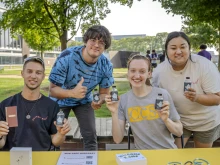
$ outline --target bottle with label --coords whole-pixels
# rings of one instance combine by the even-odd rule
[[[161,110],[163,105],[163,98],[162,94],[158,94],[158,95],[155,102],[155,109],[157,110]]]
[[[93,100],[94,102],[98,102],[100,100],[99,93],[97,89],[94,89],[93,96]]]
[[[187,92],[189,88],[191,88],[192,83],[190,77],[186,77],[185,81],[184,82],[184,93],[186,90]]]
[[[63,127],[65,115],[62,110],[61,108],[60,111],[57,115],[56,124],[56,125],[60,127]]]
[[[118,101],[118,92],[116,88],[116,86],[112,86],[112,90],[110,94],[111,94],[111,101]]]

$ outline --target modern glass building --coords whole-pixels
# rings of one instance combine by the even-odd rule
[[[8,29],[6,30],[1,30],[0,33],[0,65],[7,65],[22,64],[23,62],[24,56],[40,56],[40,52],[33,50],[30,48],[29,48],[27,44],[21,36],[17,36],[16,39],[11,37],[10,30]],[[52,65],[56,58],[59,54],[61,50],[59,46],[58,48],[54,49],[54,51],[45,52],[44,54],[44,58],[45,64]],[[1,2],[0,5],[0,18],[1,18],[6,9],[5,9],[3,4]]]

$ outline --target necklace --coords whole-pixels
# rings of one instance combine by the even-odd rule
[[[27,114],[26,115],[26,119],[30,119],[31,117],[30,113],[34,110],[35,107],[41,96],[41,93],[38,98],[34,104],[30,111],[28,111],[26,106],[23,100],[24,99],[23,97],[22,102],[25,108],[25,110]]]

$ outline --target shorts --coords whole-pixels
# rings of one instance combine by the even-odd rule
[[[192,135],[193,135],[193,139],[194,139],[199,142],[202,143],[212,143],[217,140],[220,136],[220,125],[217,126],[210,130],[206,131],[191,131],[184,128],[183,131],[184,138],[188,138]]]

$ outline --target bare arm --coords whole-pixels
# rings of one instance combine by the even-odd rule
[[[123,140],[124,136],[125,125],[125,121],[118,119],[118,114],[119,113],[115,112],[110,114],[112,114],[112,132],[113,138],[115,143],[119,143]]]
[[[0,144],[0,148],[3,148],[6,142],[6,138],[8,134],[9,130],[8,123],[4,121],[0,121],[0,139],[1,137]]]
[[[112,132],[113,138],[115,142],[116,143],[120,143],[122,140],[124,136],[125,122],[125,121],[118,119],[118,102],[113,102],[111,101],[111,97],[110,95],[106,95],[105,99],[107,108],[108,108],[111,113],[112,117]]]
[[[183,128],[182,124],[179,120],[177,121],[172,121],[172,120],[168,118],[165,122],[164,120],[164,122],[169,131],[173,134],[179,137],[183,134]]]
[[[187,91],[184,93],[185,97],[193,102],[197,102],[198,103],[206,106],[210,106],[219,105],[220,103],[220,92],[216,93],[211,93],[201,94],[197,94],[195,90],[193,88],[189,88],[189,91]]]
[[[171,133],[179,137],[183,134],[183,128],[182,124],[179,120],[177,121],[173,121],[169,118],[170,110],[169,111],[170,106],[168,105],[170,105],[168,101],[164,101],[163,104],[163,108],[160,110],[158,110],[158,113],[160,117],[163,121],[166,126]]]
[[[64,122],[63,127],[60,127],[56,126],[57,129],[57,133],[53,135],[51,135],[53,145],[55,146],[59,146],[64,142],[65,138],[65,136],[70,130],[71,129],[69,123],[67,119],[65,119]],[[56,125],[56,122],[53,123]]]
[[[59,99],[70,98],[84,98],[86,94],[87,90],[87,87],[86,87],[82,85],[84,81],[84,78],[82,77],[78,84],[77,84],[75,88],[71,89],[62,89],[61,87],[54,85],[56,84],[50,83],[49,90],[50,97],[51,96]]]

